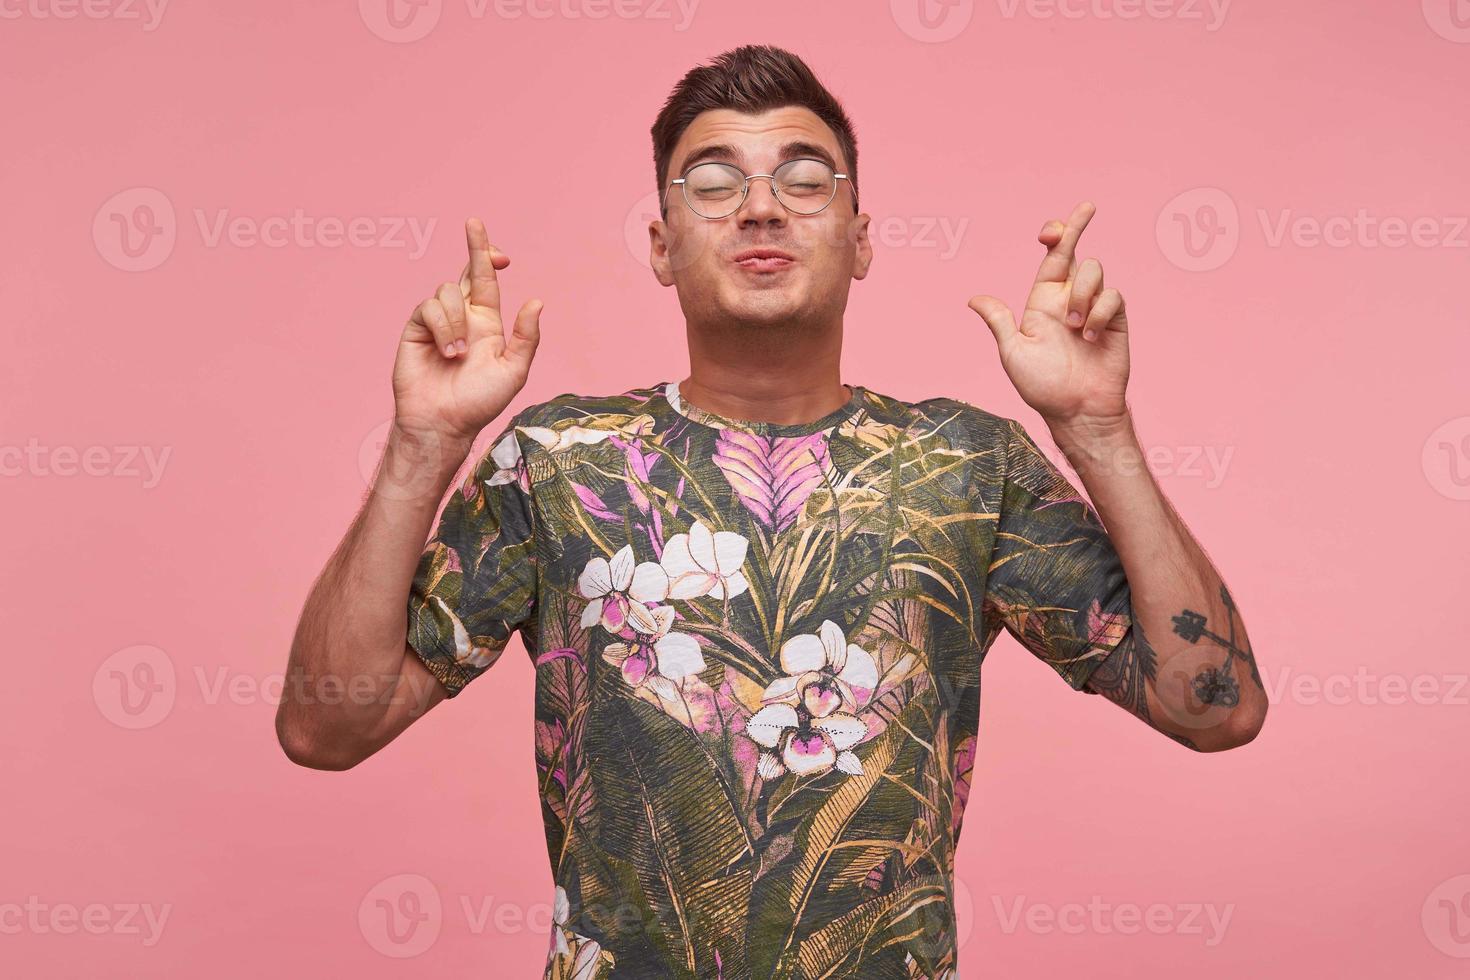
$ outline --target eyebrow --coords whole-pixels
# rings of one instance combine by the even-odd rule
[[[715,160],[730,162],[743,159],[741,152],[729,144],[707,144],[692,151],[685,159],[681,173],[686,172],[697,163]],[[831,154],[820,145],[801,140],[794,140],[786,143],[780,148],[779,159],[783,163],[791,159],[806,157],[813,157],[826,163],[835,171],[839,170],[837,162]]]

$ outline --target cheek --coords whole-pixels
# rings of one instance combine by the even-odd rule
[[[834,216],[831,220],[823,223],[817,235],[817,244],[833,254],[850,255],[855,249],[856,216],[846,218]]]
[[[844,276],[850,273],[856,254],[856,245],[847,236],[849,229],[841,223],[825,224],[806,244],[810,258],[808,265],[814,275],[820,277]]]
[[[708,270],[715,267],[714,257],[718,254],[714,229],[681,224],[676,228],[670,227],[667,242],[668,251],[667,256],[674,275],[694,279],[704,278]]]

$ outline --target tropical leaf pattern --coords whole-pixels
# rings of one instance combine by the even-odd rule
[[[1003,629],[1077,690],[1129,629],[1131,612],[1124,570],[1095,513],[1019,424],[949,397],[907,402],[853,385],[849,403],[810,424],[783,425],[725,419],[683,402],[672,382],[601,396],[561,395],[518,412],[448,500],[412,581],[408,642],[453,697],[492,665],[517,631],[536,667],[535,757],[556,900],[545,978],[956,978],[953,866],[976,754],[981,662]]]

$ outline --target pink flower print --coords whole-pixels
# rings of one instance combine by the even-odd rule
[[[599,622],[610,632],[621,632],[627,622],[632,603],[662,602],[669,595],[669,577],[660,564],[655,562],[635,563],[632,546],[626,544],[609,560],[601,556],[591,558],[578,578],[579,593],[590,602],[584,609],[579,623],[586,629]]]
[[[780,649],[780,663],[787,676],[770,683],[763,697],[763,703],[782,702],[802,706],[815,717],[826,717],[838,709],[854,714],[869,700],[878,682],[878,671],[873,657],[861,647],[847,642],[843,630],[832,620],[824,620],[817,634],[802,634],[789,638]]]
[[[646,688],[665,700],[676,701],[679,696],[675,682],[704,670],[706,665],[698,641],[690,636],[670,631],[675,615],[671,606],[648,607],[638,604],[628,607],[629,623],[633,629],[633,640],[608,644],[602,652],[604,659],[621,670],[624,680],[633,688]]]
[[[814,717],[804,709],[784,703],[773,703],[762,708],[746,722],[746,733],[767,751],[761,752],[756,771],[765,779],[777,778],[788,770],[799,775],[825,773],[834,767],[850,775],[862,774],[862,763],[851,749],[866,733],[866,724],[855,716],[837,711],[820,718]]]
[[[763,707],[746,722],[746,733],[763,748],[757,767],[759,775],[770,780],[788,771],[798,774],[821,774],[833,768],[853,776],[862,773],[861,761],[851,749],[867,734],[867,724],[855,714],[869,700],[878,680],[876,664],[869,653],[855,644],[848,644],[840,625],[825,619],[817,634],[804,634],[789,638],[782,646],[779,659],[787,674],[768,685],[762,697]]]

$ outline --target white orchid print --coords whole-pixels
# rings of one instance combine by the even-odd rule
[[[609,644],[601,651],[605,661],[620,668],[625,681],[632,687],[648,689],[665,701],[678,701],[678,689],[673,682],[697,673],[706,666],[698,640],[690,636],[670,631],[675,617],[675,610],[669,606],[648,607],[635,603],[628,608],[628,621],[633,630],[633,639]]]
[[[598,556],[589,560],[578,578],[578,588],[581,595],[589,601],[582,613],[580,622],[583,628],[590,628],[599,622],[610,632],[618,633],[626,627],[631,609],[646,603],[663,601],[669,596],[670,586],[669,575],[658,562],[636,563],[631,545],[625,545],[610,559]]]
[[[520,429],[551,453],[561,452],[576,445],[590,445],[602,442],[619,430],[611,428],[593,428],[576,425],[572,425],[560,428],[553,428],[541,426],[525,426]]]
[[[509,483],[514,481],[519,483],[522,490],[529,491],[529,473],[521,464],[523,456],[513,428],[501,438],[492,449],[490,455],[497,468],[485,482],[490,486],[494,486]]]
[[[876,663],[866,649],[848,642],[842,628],[831,620],[824,620],[817,634],[802,634],[789,638],[780,649],[780,662],[786,674],[768,685],[762,697],[763,707],[748,720],[745,731],[763,748],[757,767],[762,778],[775,778],[788,771],[798,774],[821,774],[833,768],[851,775],[862,774],[862,763],[851,749],[868,733],[866,723],[855,714],[870,698],[878,679]]]
[[[570,915],[570,902],[565,888],[558,884],[555,890],[553,913],[555,923],[552,931],[551,956],[561,962],[554,962],[547,972],[549,976],[564,977],[568,980],[592,980],[599,975],[602,967],[612,965],[612,954],[605,953],[598,942],[571,931],[568,927]]]
[[[529,491],[529,477],[521,465],[522,455],[515,433],[520,432],[533,439],[549,453],[559,453],[578,445],[593,445],[603,442],[612,436],[626,433],[636,437],[648,425],[642,419],[629,426],[612,428],[595,428],[573,425],[557,428],[542,426],[514,426],[492,448],[491,457],[498,468],[486,482],[493,486],[519,479],[523,489]]]
[[[688,532],[673,535],[666,543],[661,558],[661,565],[668,575],[668,599],[686,599],[708,595],[720,599],[733,598],[748,590],[748,582],[740,569],[745,559],[749,543],[746,537],[736,532],[712,531],[703,521],[696,519]]]

